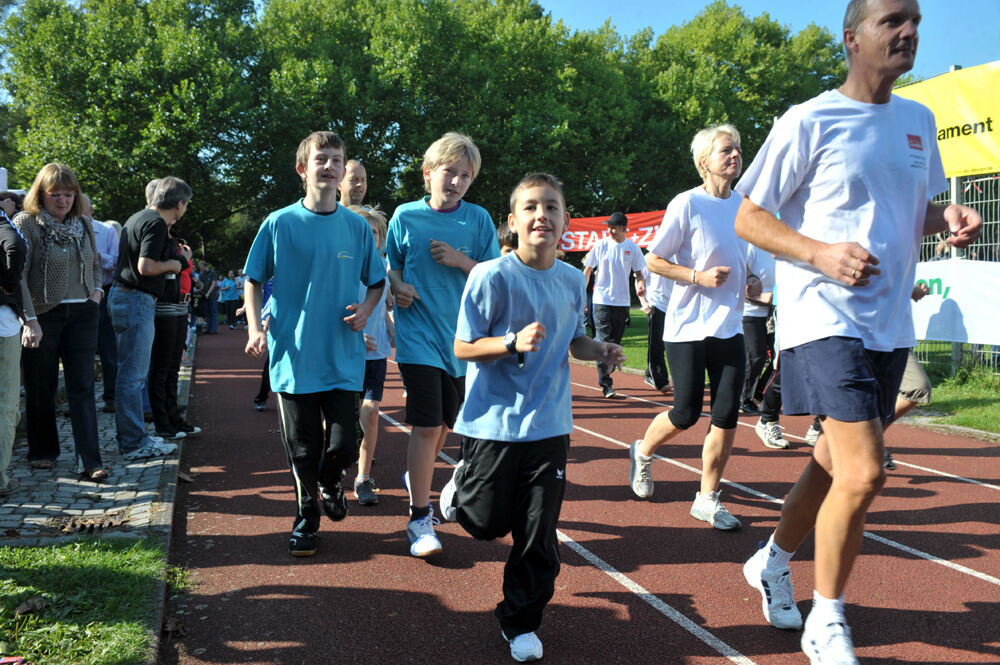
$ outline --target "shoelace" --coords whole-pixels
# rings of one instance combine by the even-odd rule
[[[770,436],[776,436],[783,439],[782,432],[785,428],[775,421],[771,423],[767,423],[767,434]]]
[[[650,467],[651,467],[652,457],[647,463],[638,458],[638,454],[637,453],[637,462],[638,478],[640,482],[652,482]]]
[[[439,519],[433,513],[412,522],[411,521],[412,530],[418,533],[418,535],[428,535],[427,532],[433,530],[433,526],[440,525],[441,523]]]

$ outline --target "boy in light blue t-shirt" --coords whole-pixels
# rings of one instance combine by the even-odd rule
[[[517,249],[499,259],[478,265],[471,273],[463,297],[454,344],[455,356],[470,363],[465,399],[454,429],[462,436],[462,459],[441,495],[441,511],[447,519],[456,519],[473,537],[490,540],[513,533],[513,547],[504,572],[504,597],[495,610],[514,659],[521,662],[542,658],[542,645],[534,631],[539,627],[545,605],[551,600],[560,565],[555,532],[564,491],[569,439],[572,429],[569,353],[580,360],[599,360],[618,367],[625,360],[620,345],[587,338],[584,325],[585,283],[581,272],[555,259],[557,244],[569,221],[560,182],[549,174],[537,173],[525,177],[513,191],[507,224],[517,235]]]
[[[434,142],[425,153],[422,169],[428,196],[397,208],[389,224],[387,243],[390,284],[395,298],[396,358],[407,394],[405,421],[411,428],[405,480],[410,496],[410,518],[406,529],[412,556],[425,557],[442,552],[442,546],[434,531],[430,495],[434,463],[464,398],[465,363],[455,358],[452,347],[462,291],[469,273],[476,264],[499,256],[495,227],[488,213],[481,207],[461,200],[479,171],[481,159],[475,144],[466,136],[451,132]]]
[[[295,482],[297,511],[288,549],[292,556],[314,555],[321,508],[335,522],[347,516],[347,504],[341,484],[342,472],[357,461],[360,441],[359,400],[365,369],[365,346],[362,331],[384,292],[385,270],[367,221],[337,204],[338,185],[344,174],[344,143],[332,132],[315,132],[301,142],[296,157],[296,170],[303,179],[305,198],[270,215],[261,226],[248,255],[245,270],[247,277],[248,342],[245,351],[256,358],[268,351],[272,390],[278,394],[281,434]],[[270,323],[266,334],[261,327],[261,285],[274,276],[270,305]],[[359,302],[358,283],[368,285],[366,296]]]

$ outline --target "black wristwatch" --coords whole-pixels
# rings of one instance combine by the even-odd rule
[[[517,337],[516,333],[512,331],[507,333],[503,338],[503,342],[508,352],[512,354],[517,353],[517,358],[518,366],[523,368],[525,356],[523,352],[517,351],[516,346]]]
[[[511,331],[506,334],[503,338],[503,343],[510,354],[516,353],[516,338],[517,336],[515,332]]]

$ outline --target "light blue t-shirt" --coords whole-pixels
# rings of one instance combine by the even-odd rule
[[[232,278],[226,277],[220,281],[219,292],[219,302],[225,302],[238,300],[238,295],[236,281]]]
[[[332,213],[322,214],[309,211],[300,201],[270,214],[262,224],[250,250],[244,271],[247,277],[261,284],[274,277],[270,303],[271,319],[268,336],[270,379],[274,392],[305,394],[338,389],[360,391],[363,385],[366,354],[362,333],[352,331],[343,319],[350,314],[346,306],[358,303],[358,283],[373,285],[384,279],[386,274],[369,225],[363,218],[339,205]]]
[[[364,330],[365,334],[374,338],[376,342],[376,349],[367,351],[367,360],[375,360],[388,358],[391,353],[391,347],[386,320],[386,303],[384,294],[369,318]],[[365,284],[361,283],[359,287],[359,301],[364,299],[368,288]],[[387,266],[387,262],[384,257],[380,257],[383,267]]]
[[[584,336],[585,281],[580,271],[558,260],[549,269],[542,271],[529,268],[512,252],[498,259],[476,266],[471,273],[463,295],[456,337],[468,343],[480,338],[502,336],[511,331],[517,332],[536,320],[544,325],[546,334],[538,351],[524,353],[524,367],[519,367],[516,353],[485,363],[469,363],[465,399],[453,430],[465,436],[502,441],[535,441],[572,433],[569,345],[574,339]]]
[[[387,237],[387,254],[391,270],[402,270],[403,281],[414,286],[420,299],[408,307],[396,307],[395,318],[397,347],[396,359],[399,363],[427,365],[439,368],[456,378],[466,374],[465,364],[454,357],[453,344],[460,303],[467,276],[461,269],[438,264],[430,254],[431,239],[446,242],[456,250],[480,263],[500,256],[495,226],[488,213],[479,206],[462,201],[456,210],[449,212],[439,212],[429,206],[429,197],[398,206],[390,222]]]

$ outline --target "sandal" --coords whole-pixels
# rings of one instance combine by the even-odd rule
[[[102,481],[108,479],[109,475],[107,471],[102,468],[98,468],[93,470],[85,471],[84,474],[89,480],[97,482],[98,481]]]
[[[38,459],[36,460],[31,460],[29,465],[33,468],[36,469],[51,470],[54,466],[54,461],[47,459]]]

